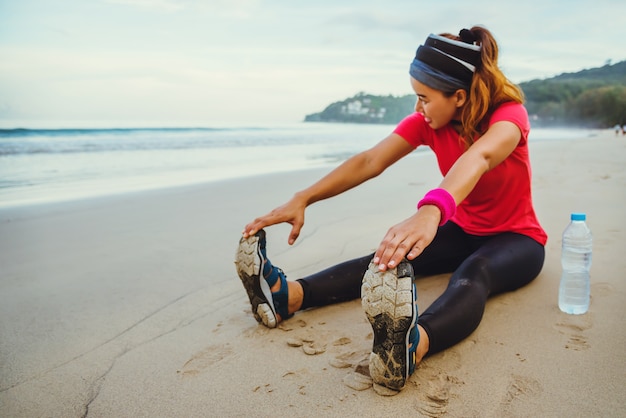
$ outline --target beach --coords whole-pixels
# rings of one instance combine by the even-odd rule
[[[608,130],[592,138],[530,143],[535,205],[540,220],[549,235],[544,268],[538,278],[523,289],[491,298],[479,328],[460,344],[425,359],[398,395],[384,398],[373,391],[363,373],[372,340],[372,331],[358,300],[298,313],[273,330],[256,323],[232,261],[244,224],[280,204],[330,170],[322,167],[72,201],[0,209],[0,416],[13,417],[345,417],[421,416],[428,417],[621,417],[626,416],[626,279],[626,218],[626,138]],[[430,153],[404,159],[373,180],[338,197],[310,206],[301,236],[293,247],[287,244],[288,224],[267,228],[269,257],[293,279],[374,250],[388,228],[409,216],[422,195],[441,181],[436,161]],[[572,212],[585,212],[594,237],[590,312],[575,317],[561,312],[557,306],[561,236]],[[445,289],[448,274],[417,280],[419,310],[423,310]]]

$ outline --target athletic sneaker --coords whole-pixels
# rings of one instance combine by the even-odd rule
[[[266,254],[266,236],[264,230],[260,230],[254,235],[240,239],[235,261],[236,269],[249,298],[255,319],[269,328],[275,328],[278,323],[277,313],[283,319],[290,317],[288,313],[288,291],[286,277],[283,271],[270,262]],[[271,288],[280,279],[281,285],[279,291],[272,293]]]
[[[408,378],[413,372],[415,368],[415,353],[419,340],[419,333],[417,327],[417,293],[414,282],[414,276],[412,267],[408,261],[403,260],[396,268],[381,272],[376,264],[370,263],[369,267],[363,278],[361,291],[362,305],[368,319],[372,327],[374,336],[372,352],[369,361],[370,374],[374,384],[398,391],[404,387]]]

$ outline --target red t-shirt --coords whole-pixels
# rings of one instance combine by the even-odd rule
[[[547,235],[539,223],[532,204],[531,183],[531,170],[528,149],[528,135],[530,128],[527,112],[523,105],[511,102],[502,105],[494,111],[489,120],[489,126],[499,121],[510,121],[519,127],[522,137],[516,148],[504,161],[482,176],[467,198],[458,205],[455,215],[450,219],[469,234],[480,235],[491,235],[503,232],[514,232],[528,236],[545,246]],[[427,145],[435,152],[441,172],[445,176],[454,163],[465,152],[465,146],[460,140],[459,135],[450,124],[434,131],[424,120],[423,115],[415,112],[402,120],[394,131],[415,148],[421,145]]]

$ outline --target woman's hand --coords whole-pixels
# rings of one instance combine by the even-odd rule
[[[265,227],[285,222],[291,224],[292,228],[287,242],[291,245],[295,242],[299,235],[304,222],[306,205],[305,201],[296,195],[285,204],[274,209],[266,215],[257,218],[245,226],[243,232],[244,239],[253,235],[261,229]]]
[[[404,257],[410,260],[414,259],[421,254],[426,247],[431,243],[437,232],[441,216],[439,209],[435,206],[431,205],[425,205],[420,208],[417,213],[400,223],[390,228],[383,239],[374,255],[373,261],[381,271],[396,267]]]

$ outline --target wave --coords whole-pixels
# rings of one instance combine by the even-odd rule
[[[187,127],[183,128],[127,128],[85,129],[81,128],[61,129],[0,129],[0,156],[35,154],[89,153],[123,151],[140,151],[153,150],[157,151],[186,149],[227,148],[249,146],[279,145],[299,140],[296,135],[277,134],[272,128],[255,127],[220,128],[203,127]]]
[[[0,138],[7,137],[58,136],[106,135],[111,134],[126,135],[136,133],[155,133],[162,132],[166,133],[205,132],[236,131],[264,131],[272,128],[256,127],[216,128],[210,127],[144,127],[146,128],[138,127],[136,128],[65,128],[43,129],[16,128],[6,129],[0,128]]]
[[[362,125],[324,126],[299,125],[275,128],[265,127],[194,127],[97,128],[27,129],[22,128],[10,129],[0,129],[0,158],[21,155],[66,154],[116,152],[198,150],[244,148],[254,152],[260,147],[313,146],[328,150],[338,144],[352,141],[354,146],[349,146],[347,151],[352,153],[363,148],[362,141],[357,138],[366,132],[373,131],[374,127]],[[531,141],[542,140],[569,139],[590,135],[589,131],[565,129],[538,129],[531,131]],[[330,159],[341,160],[345,155],[333,155]],[[377,130],[388,130],[389,128],[382,127]],[[344,145],[342,152],[347,152]]]

